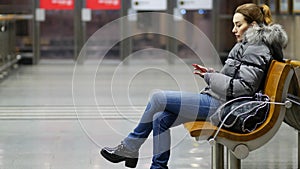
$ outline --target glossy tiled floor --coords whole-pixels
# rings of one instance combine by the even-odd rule
[[[89,63],[75,67],[71,61],[57,60],[42,60],[38,66],[21,66],[0,83],[0,169],[104,169],[111,168],[120,169],[125,168],[123,164],[110,164],[97,154],[102,146],[115,146],[134,127],[140,116],[150,94],[155,89],[186,90],[196,92],[204,86],[200,78],[195,79],[189,66],[178,63],[171,65],[159,62],[140,61],[131,63],[127,65],[119,65],[119,61],[107,61],[100,64]],[[259,149],[250,153],[249,157],[242,161],[242,168],[249,169],[296,169],[298,165],[297,158],[297,132],[289,126],[283,124],[276,136],[268,143]],[[182,125],[172,129],[172,154],[169,165],[171,169],[188,169],[197,168],[206,169],[210,168],[210,146],[205,141],[197,142],[190,137]],[[142,147],[140,160],[137,167],[140,169],[149,168],[151,160],[151,137]]]

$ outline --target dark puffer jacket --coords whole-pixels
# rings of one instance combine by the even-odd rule
[[[275,24],[270,26],[255,26],[248,29],[245,33],[243,42],[236,44],[230,52],[224,66],[220,72],[216,72],[206,73],[204,77],[205,80],[208,85],[202,93],[206,93],[220,100],[225,101],[241,96],[249,96],[261,90],[264,79],[268,70],[269,64],[272,59],[282,61],[283,59],[282,49],[287,46],[287,35],[280,25]]]

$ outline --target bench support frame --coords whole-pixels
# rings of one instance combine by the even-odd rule
[[[215,143],[212,147],[212,157],[211,162],[212,160],[211,169],[226,169],[224,168],[231,169],[241,169],[241,160],[235,157],[235,156],[231,150],[227,149],[227,167],[223,167],[225,166],[224,155],[224,147],[223,145],[219,143]],[[299,132],[299,136],[300,138],[300,134]]]
[[[241,160],[235,157],[235,156],[232,152],[231,150],[227,149],[227,169],[241,169]]]
[[[216,143],[212,146],[212,154],[211,158],[212,156],[211,163],[212,161],[211,168],[214,169],[224,169],[224,146],[222,144]]]

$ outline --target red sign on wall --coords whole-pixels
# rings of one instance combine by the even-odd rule
[[[48,10],[73,10],[74,8],[74,0],[40,0],[40,8]]]
[[[121,7],[121,0],[86,0],[86,8],[89,8],[95,10],[119,10]]]

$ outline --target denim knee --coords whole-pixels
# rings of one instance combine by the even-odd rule
[[[167,101],[166,95],[165,95],[164,91],[158,91],[154,92],[152,95],[151,93],[150,103],[156,106],[161,105],[166,105]]]

